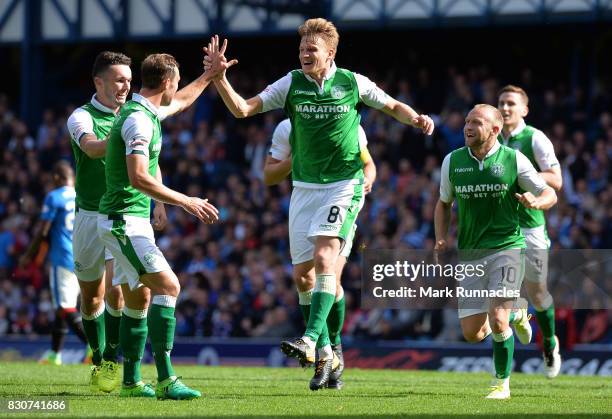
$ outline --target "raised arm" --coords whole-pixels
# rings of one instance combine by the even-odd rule
[[[204,50],[207,54],[204,58],[204,67],[206,71],[215,71],[217,75],[214,79],[214,83],[226,106],[235,117],[239,118],[243,118],[254,115],[261,112],[263,103],[261,99],[257,96],[253,97],[249,99],[245,99],[235,91],[227,79],[226,74],[226,70],[239,62],[235,59],[228,61],[224,56],[227,46],[227,38],[220,46],[218,35],[214,35],[208,45]]]
[[[234,90],[225,75],[221,79],[213,81],[225,105],[236,118],[246,118],[257,114],[261,112],[263,107],[263,102],[259,95],[246,100]]]
[[[169,106],[161,107],[161,113],[167,117],[183,111],[189,107],[202,93],[212,80],[212,76],[210,72],[205,72],[199,76],[199,77],[183,88],[178,91]]]
[[[389,96],[373,82],[368,78],[362,75],[355,73],[355,78],[358,86],[360,98],[365,104],[376,109],[382,110],[386,114],[391,116],[403,124],[410,125],[420,129],[427,135],[432,135],[434,128],[434,124],[431,118],[426,115],[420,115],[409,106]]]
[[[403,124],[410,125],[416,128],[421,129],[424,134],[431,135],[434,129],[434,124],[432,119],[426,115],[420,115],[408,105],[396,100],[396,99],[390,97],[386,104],[382,109],[384,113],[391,116]]]

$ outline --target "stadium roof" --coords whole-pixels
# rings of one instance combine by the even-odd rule
[[[0,44],[34,41],[46,42],[82,42],[90,40],[134,40],[146,38],[160,38],[167,39],[200,36],[215,32],[227,35],[293,33],[298,25],[307,17],[320,16],[329,18],[341,28],[400,28],[487,25],[610,20],[612,16],[612,0],[318,0],[64,0],[0,0]]]

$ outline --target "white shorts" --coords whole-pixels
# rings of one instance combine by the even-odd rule
[[[51,293],[53,307],[57,309],[61,308],[66,309],[76,308],[80,289],[76,275],[70,270],[62,266],[52,265],[49,270],[50,289]]]
[[[461,281],[457,281],[457,287],[461,287],[467,292],[474,290],[505,291],[507,292],[520,291],[524,274],[524,251],[521,249],[508,249],[471,261],[464,263],[474,266],[480,265],[485,274],[480,276],[476,275],[467,276]],[[482,313],[488,313],[490,297],[462,297],[457,294],[459,319]]]
[[[105,247],[98,235],[97,230],[97,221],[98,213],[94,211],[90,211],[78,209],[75,215],[73,234],[73,252],[75,272],[79,280],[89,282],[101,278],[105,270]]]
[[[363,184],[353,184],[323,189],[314,189],[299,187],[294,187],[291,198],[289,213],[289,227],[290,251],[293,265],[313,260],[314,240],[315,236],[324,236],[339,237],[342,242],[341,255],[347,257],[350,253],[355,232],[357,216],[364,203]]]
[[[105,263],[113,258],[112,254],[104,245],[98,234],[97,225],[98,212],[79,209],[75,215],[75,221],[73,233],[73,251],[75,268],[75,272],[79,280],[87,282],[95,281],[100,278],[105,271]],[[129,282],[120,268],[114,267],[114,273],[112,281],[113,285]]]
[[[148,218],[132,216],[119,216],[112,220],[108,216],[100,214],[98,218],[98,233],[104,244],[110,251],[114,259],[114,266],[115,270],[119,269],[120,273],[118,276],[127,276],[127,282],[132,290],[138,288],[141,284],[139,280],[140,276],[147,273],[154,273],[166,271],[171,269],[160,249],[156,246],[152,227]]]
[[[548,269],[548,260],[550,244],[545,225],[533,228],[520,228],[525,237],[527,248],[525,268],[525,279],[530,282],[546,284]]]

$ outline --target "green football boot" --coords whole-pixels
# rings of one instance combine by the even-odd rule
[[[198,391],[190,388],[183,384],[178,377],[171,377],[157,384],[155,392],[158,399],[187,400],[189,400],[201,397],[201,393]]]
[[[104,360],[100,367],[100,371],[98,375],[98,386],[99,390],[105,392],[109,393],[119,386],[120,381],[120,377],[119,370],[120,372],[119,364],[116,362]]]
[[[135,397],[154,398],[156,397],[156,393],[151,384],[146,384],[141,381],[133,385],[128,386],[122,385],[119,396],[122,397]]]

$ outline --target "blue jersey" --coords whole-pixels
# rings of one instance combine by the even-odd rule
[[[48,193],[45,199],[43,209],[41,215],[42,220],[51,222],[51,228],[49,232],[50,241],[49,260],[53,266],[62,266],[72,271],[74,268],[72,242],[72,238],[75,210],[75,189],[69,186],[65,186],[56,189]]]

